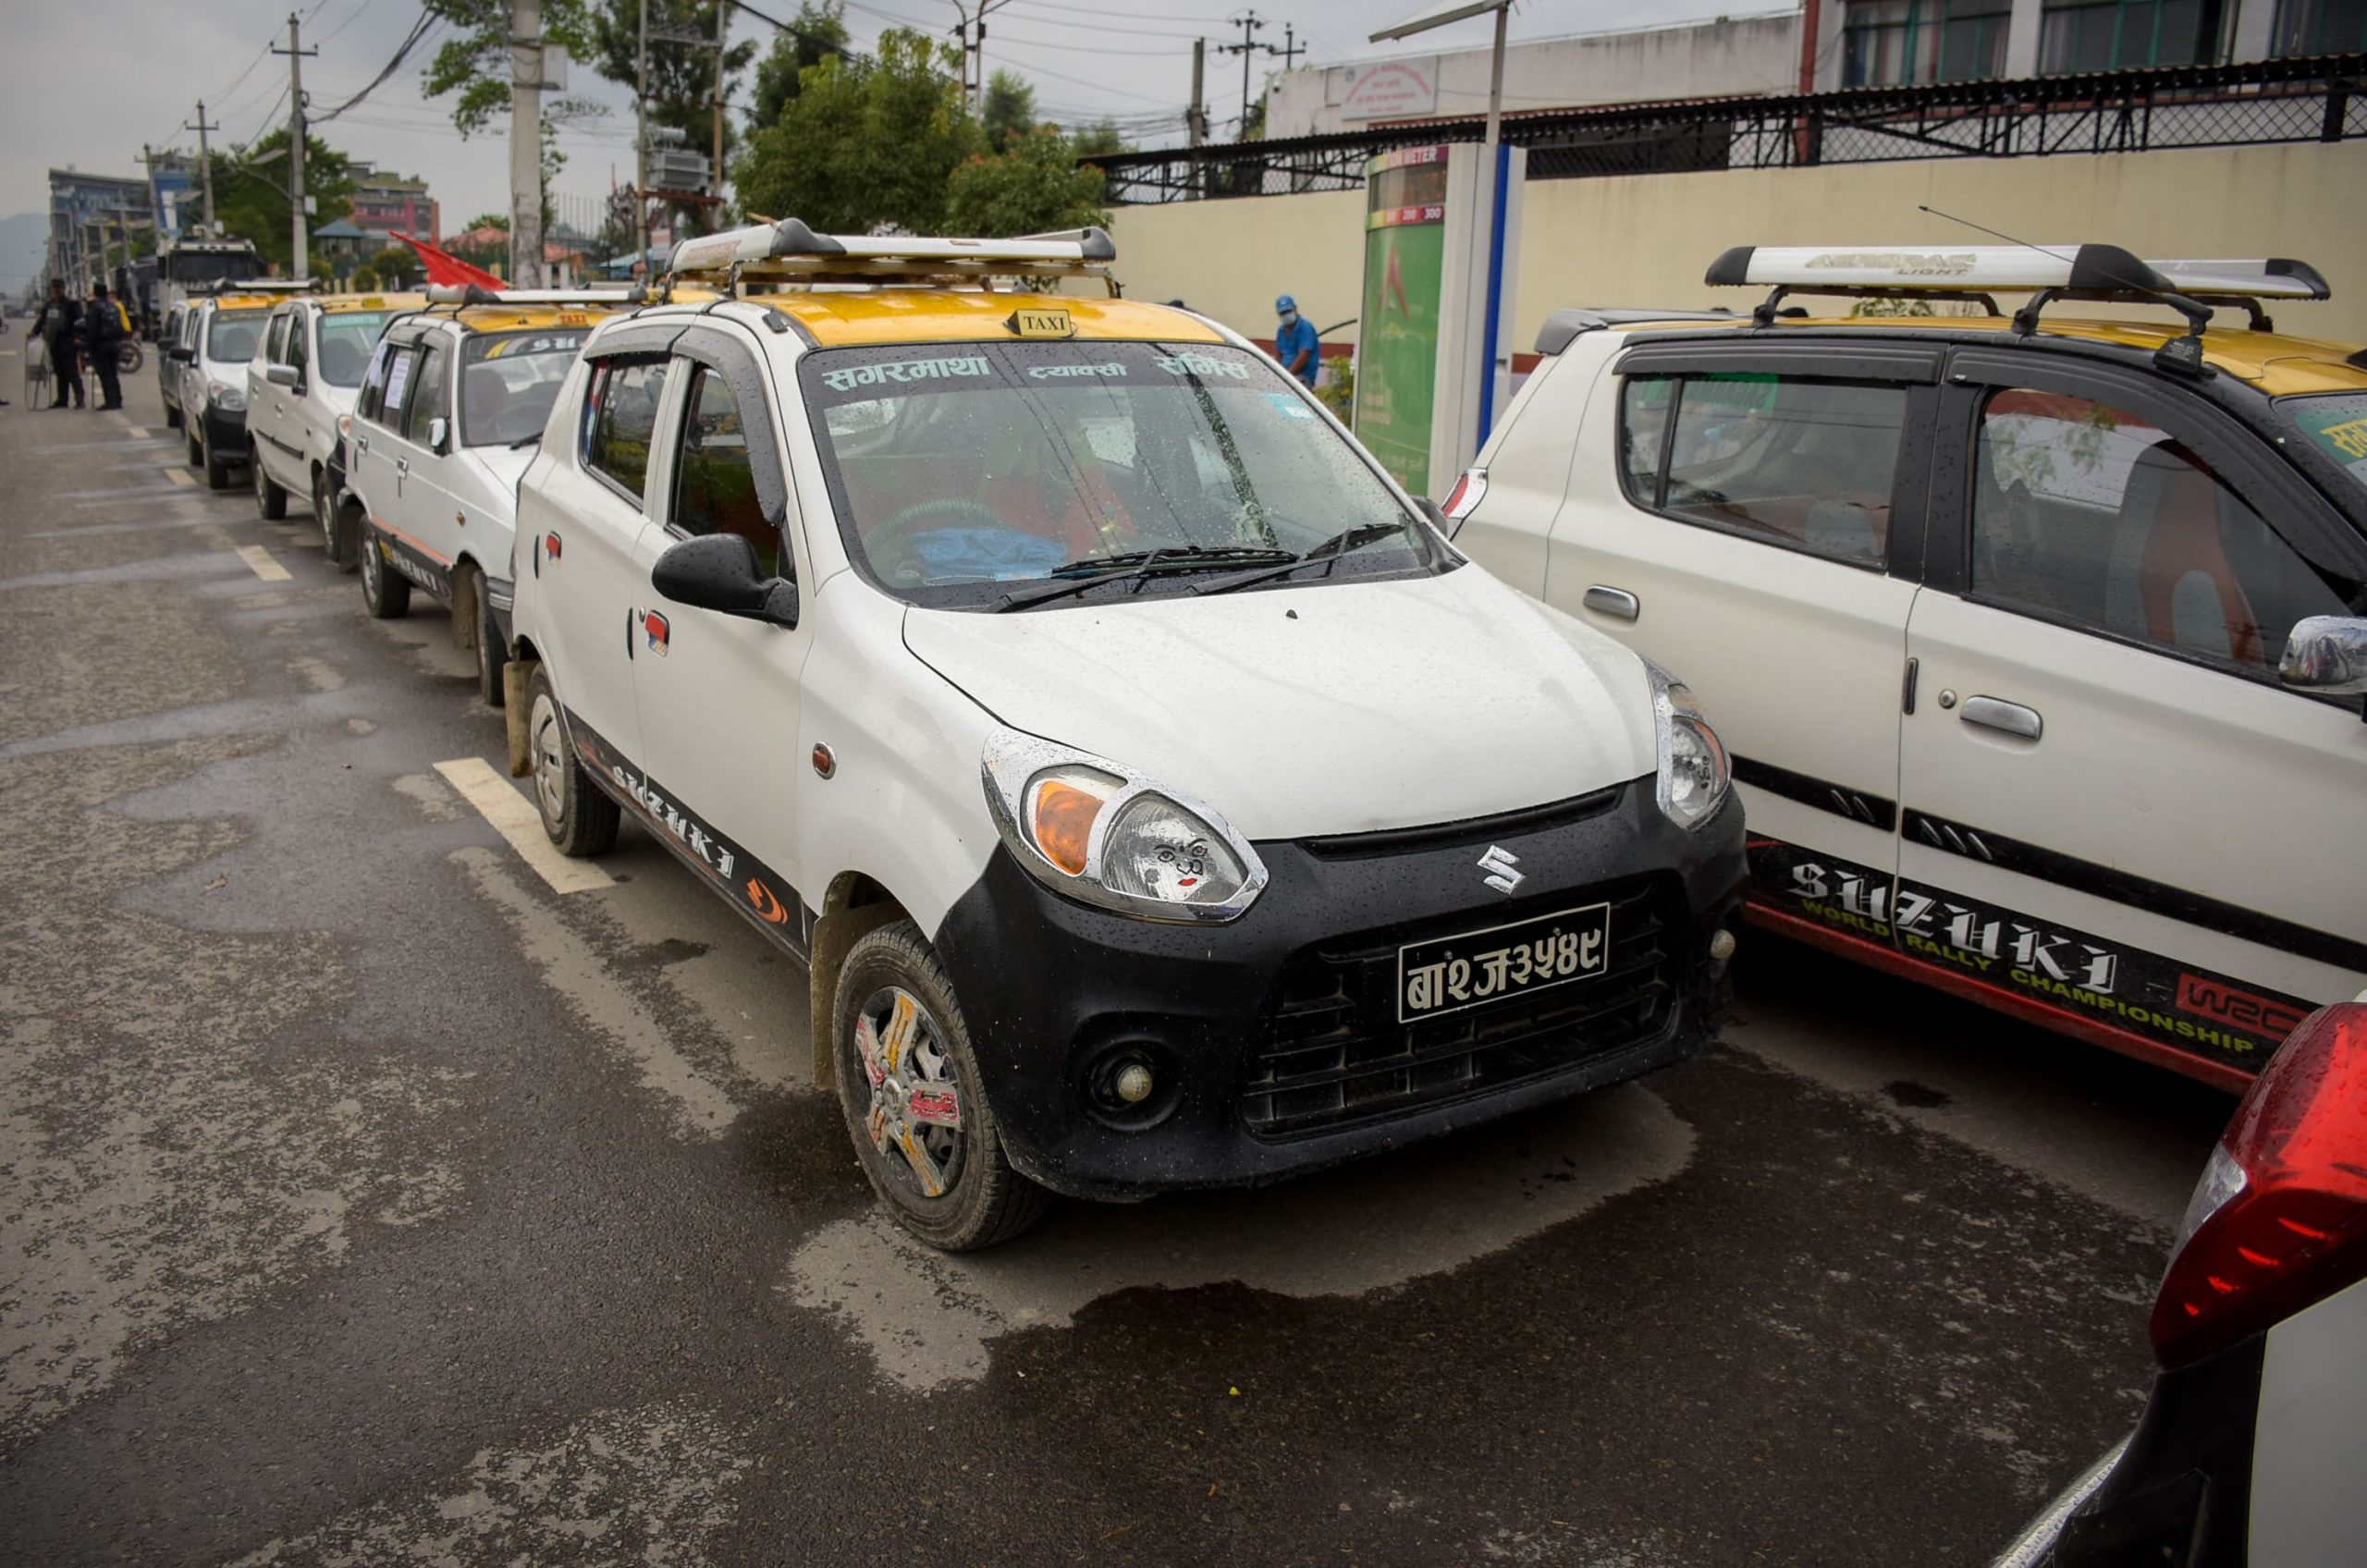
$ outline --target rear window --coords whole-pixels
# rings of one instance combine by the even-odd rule
[[[345,387],[359,386],[381,331],[394,312],[386,311],[325,313],[319,318],[318,334],[319,342],[318,371],[322,379],[331,385]]]
[[[215,312],[207,327],[204,352],[208,360],[234,363],[252,359],[272,314],[268,306],[250,309]]]
[[[560,386],[588,336],[588,330],[521,332],[470,337],[464,351],[460,408],[462,440],[468,446],[509,445],[542,433]]]
[[[2278,400],[2275,405],[2312,444],[2344,468],[2362,491],[2367,491],[2367,391],[2288,398]]]

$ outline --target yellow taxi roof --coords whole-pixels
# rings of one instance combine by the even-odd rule
[[[480,333],[587,326],[619,309],[630,308],[622,300],[557,304],[533,303],[465,306],[451,315],[467,332]]]
[[[1170,307],[1119,299],[928,288],[883,288],[861,290],[779,293],[755,297],[751,302],[772,308],[802,324],[820,347],[874,346],[917,342],[1017,340],[1008,324],[1016,310],[1064,310],[1071,315],[1075,339],[1222,342],[1221,335],[1201,319]]]
[[[2203,357],[2209,365],[2273,397],[2320,392],[2367,390],[2367,369],[2350,361],[2361,346],[2285,334],[2214,326],[2202,337]],[[2184,334],[2185,325],[2051,316],[2042,317],[2041,334],[2048,337],[2077,339],[2150,351]],[[2012,331],[2011,318],[2005,316],[1855,316],[1783,319],[1778,329],[1820,328],[2002,333]],[[1669,326],[1694,329],[1714,325],[1695,321],[1671,321]],[[1748,328],[1751,319],[1744,314],[1735,323]]]
[[[236,294],[214,297],[202,302],[213,306],[217,312],[259,309],[266,310],[274,308],[287,300],[288,296],[274,294]]]
[[[343,293],[316,297],[316,301],[325,312],[333,312],[386,310],[405,310],[421,308],[428,302],[424,293],[411,292],[374,291],[366,293]]]

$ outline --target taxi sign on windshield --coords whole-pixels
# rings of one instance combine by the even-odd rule
[[[1014,335],[1024,339],[1066,339],[1076,335],[1072,313],[1065,308],[1022,308],[1017,310],[1002,324]]]

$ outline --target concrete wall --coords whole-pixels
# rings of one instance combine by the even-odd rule
[[[1797,13],[1778,14],[1515,43],[1507,47],[1504,106],[1508,113],[1526,109],[1793,92],[1797,83]],[[1276,139],[1360,129],[1369,122],[1343,118],[1339,107],[1346,93],[1348,70],[1335,67],[1296,70],[1275,78],[1267,92],[1268,137]],[[1434,54],[1411,50],[1384,56],[1436,63],[1436,116],[1485,114],[1492,50],[1484,47]],[[1827,7],[1837,18],[1840,6]]]
[[[1746,306],[1752,292],[1700,284],[1708,262],[1731,244],[1993,243],[1916,209],[1926,203],[2042,243],[2110,241],[2152,256],[2296,256],[2316,264],[2333,287],[2332,300],[2276,307],[2281,329],[2367,343],[2367,141],[2107,155],[1932,161],[1532,182],[1527,190],[1513,343],[1525,351],[1548,312],[1570,305]],[[1290,291],[1319,328],[1360,309],[1363,196],[1356,191],[1115,208],[1118,272],[1132,298],[1183,300],[1255,338],[1271,337],[1273,296]]]

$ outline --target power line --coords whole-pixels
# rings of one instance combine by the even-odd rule
[[[423,10],[421,16],[386,67],[361,90],[337,107],[312,117],[310,123],[317,125],[332,120],[359,104],[394,75],[411,53],[432,31],[436,19],[432,13]]]

